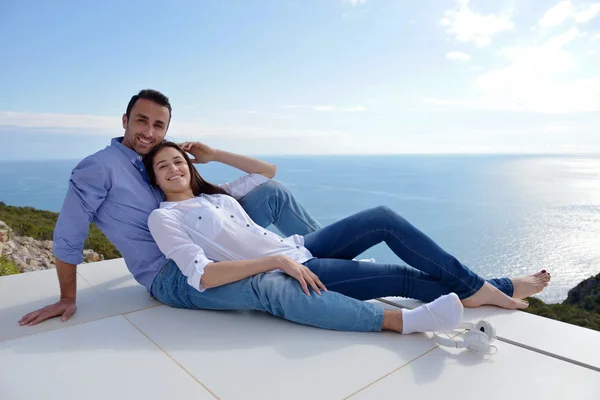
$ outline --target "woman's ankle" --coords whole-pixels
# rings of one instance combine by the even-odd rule
[[[395,331],[401,333],[403,329],[403,325],[402,310],[384,310],[384,315],[382,327],[382,331],[388,330]]]

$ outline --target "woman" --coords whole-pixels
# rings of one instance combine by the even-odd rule
[[[191,146],[185,143],[182,148],[173,143],[165,141],[154,148],[144,159],[151,183],[164,191],[166,201],[149,216],[148,226],[161,251],[171,260],[159,273],[152,286],[152,293],[158,300],[173,307],[228,310],[260,310],[296,322],[328,329],[362,331],[394,330],[403,333],[453,329],[462,317],[463,307],[475,307],[488,304],[510,309],[525,308],[528,304],[521,299],[541,291],[547,284],[551,276],[544,271],[530,276],[484,280],[438,246],[429,238],[387,207],[379,207],[360,212],[305,236],[281,237],[255,224],[236,200],[275,176],[276,169],[274,165],[255,159],[206,147],[204,161],[219,161],[244,171],[249,174],[229,183],[216,186],[203,180],[185,152]],[[355,257],[383,240],[399,258],[412,266],[354,261]],[[386,296],[398,296],[414,298],[432,303],[413,310],[385,310],[371,303],[361,301]]]

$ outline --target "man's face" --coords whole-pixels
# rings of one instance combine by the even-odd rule
[[[129,118],[123,114],[123,127],[125,130],[124,138],[122,144],[132,149],[142,155],[149,153],[152,148],[163,140],[167,132],[169,120],[169,112],[168,108],[146,99],[138,99],[132,109]]]

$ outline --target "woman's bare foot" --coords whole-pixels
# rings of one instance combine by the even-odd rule
[[[513,282],[514,290],[513,297],[519,299],[523,299],[532,295],[540,292],[547,286],[550,281],[551,277],[549,273],[544,270],[535,274],[511,278],[511,280]]]
[[[469,308],[475,308],[484,305],[493,305],[507,309],[523,309],[528,307],[528,303],[522,300],[509,297],[498,289],[487,282],[486,281],[480,290],[470,297],[461,301],[464,307]]]

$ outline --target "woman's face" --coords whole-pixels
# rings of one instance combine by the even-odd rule
[[[166,193],[181,192],[190,189],[190,171],[187,163],[183,156],[177,149],[170,147],[166,147],[157,152],[153,161],[153,167],[156,178],[156,184]]]

